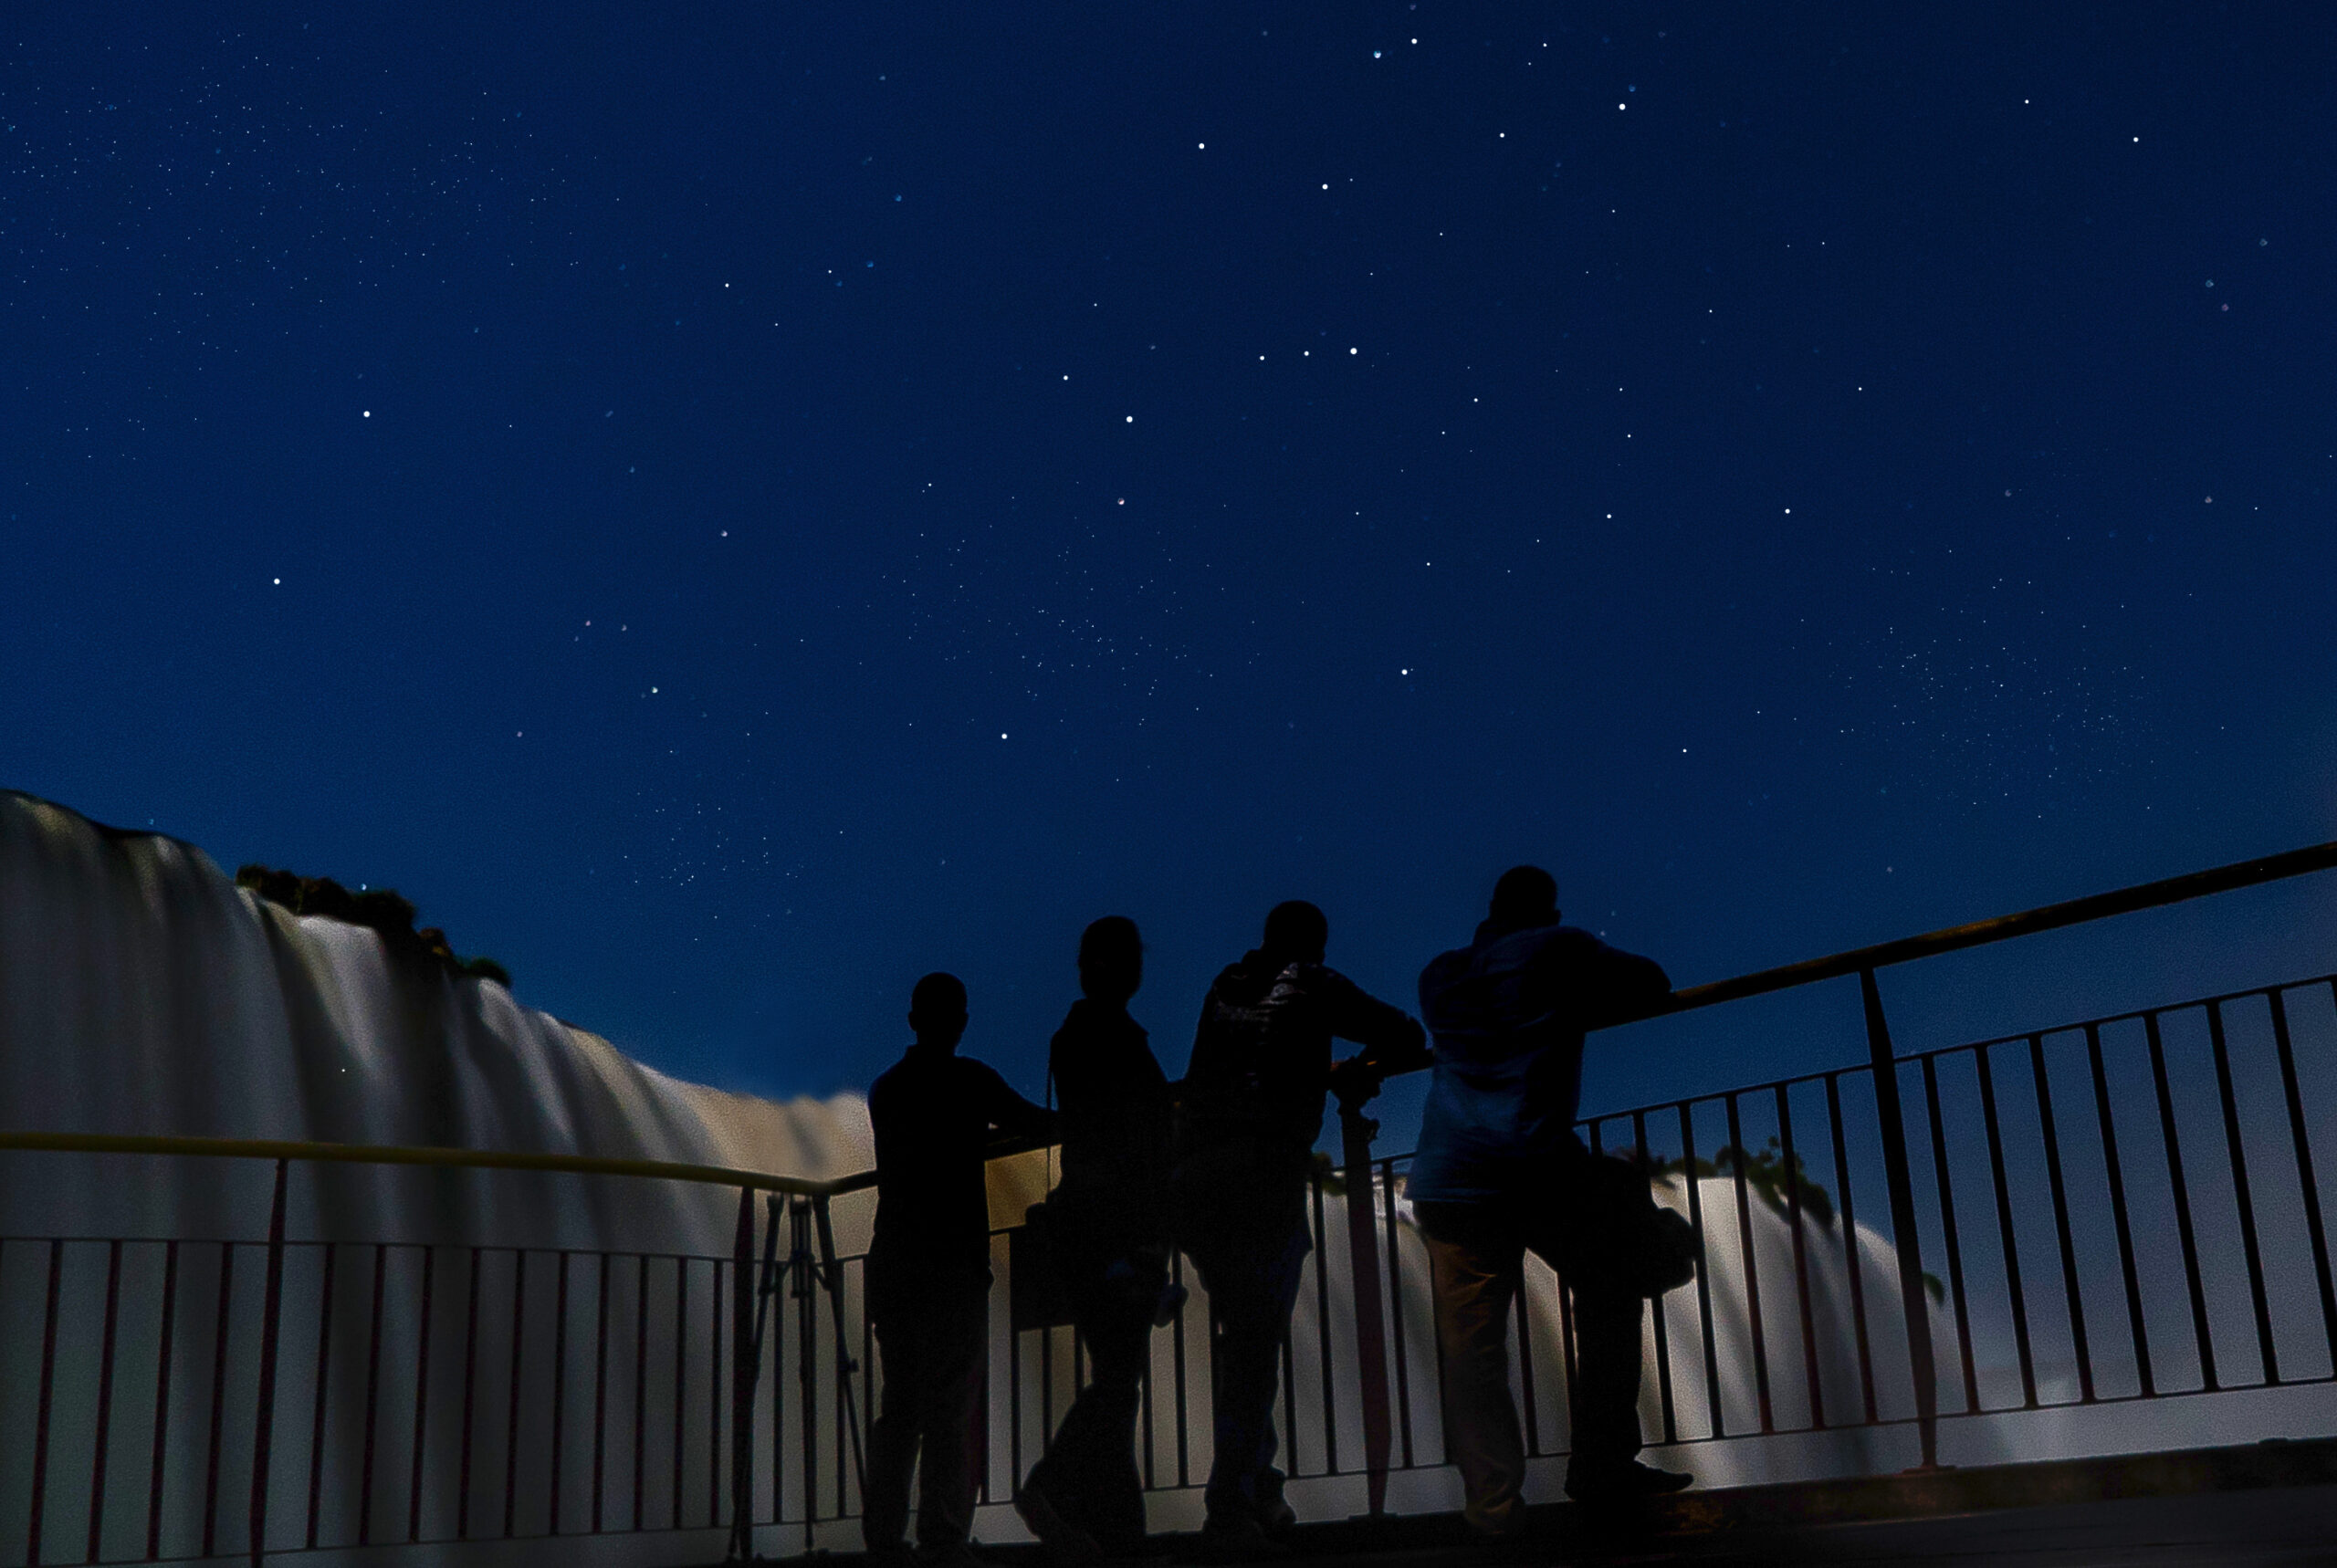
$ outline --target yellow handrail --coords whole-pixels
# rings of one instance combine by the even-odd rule
[[[192,1136],[13,1132],[0,1134],[0,1150],[292,1160],[333,1163],[522,1170],[672,1180],[812,1197],[833,1196],[875,1186],[873,1169],[825,1181],[740,1169],[663,1161],[605,1158],[546,1153],[502,1152],[437,1146],[381,1146],[283,1140],[259,1140]]]

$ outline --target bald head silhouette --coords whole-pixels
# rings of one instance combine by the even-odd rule
[[[962,1036],[968,1021],[967,992],[963,984],[956,976],[944,972],[934,972],[923,977],[913,988],[908,1021],[918,1044],[953,1050]]]
[[[1327,919],[1318,906],[1305,901],[1288,901],[1276,905],[1267,915],[1261,946],[1265,956],[1284,962],[1319,963],[1324,959],[1327,940]]]
[[[1519,865],[1504,873],[1496,883],[1491,900],[1490,916],[1497,925],[1522,927],[1556,924],[1558,919],[1556,880],[1548,872],[1532,865]]]

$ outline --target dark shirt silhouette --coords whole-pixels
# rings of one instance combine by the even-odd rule
[[[1254,949],[1219,974],[1205,1000],[1184,1085],[1187,1120],[1181,1156],[1235,1141],[1255,1140],[1304,1162],[1319,1135],[1333,1068],[1333,1038],[1348,1039],[1365,1047],[1362,1061],[1392,1061],[1420,1049],[1420,1027],[1400,1009],[1370,997],[1347,977],[1318,961],[1289,960]]]
[[[1168,1085],[1143,1030],[1122,1007],[1085,998],[1074,1003],[1051,1044],[1050,1063],[1060,1107],[1056,1125],[1062,1146],[1062,1178],[1050,1203],[1059,1220],[1077,1225],[1085,1244],[1106,1250],[1165,1245],[1168,1232],[1165,1204],[1170,1151],[1170,1111]]]
[[[1290,1529],[1295,1514],[1284,1498],[1273,1417],[1281,1352],[1310,1238],[1305,1220],[1306,1170],[1334,1079],[1366,1099],[1381,1073],[1421,1054],[1421,1028],[1399,1009],[1378,1001],[1321,961],[1328,927],[1318,908],[1293,901],[1269,914],[1263,944],[1218,975],[1205,1001],[1184,1086],[1186,1116],[1170,1190],[1179,1239],[1200,1271],[1217,1321],[1212,1462],[1205,1494],[1204,1534],[1213,1551],[1237,1559],[1265,1554],[1269,1539]],[[1356,1059],[1334,1069],[1333,1038],[1351,1039],[1365,1048]]]
[[[1146,1533],[1143,1480],[1135,1461],[1135,1440],[1154,1321],[1167,1281],[1167,1188],[1170,1116],[1168,1086],[1143,1030],[1126,1008],[1142,981],[1142,949],[1136,925],[1124,917],[1108,916],[1089,925],[1079,949],[1082,997],[1051,1042],[1051,1068],[1060,1102],[1063,1176],[1043,1209],[1056,1271],[1086,1352],[1090,1375],[1065,1414],[1048,1451],[1031,1470],[1015,1497],[1016,1510],[1059,1563],[1088,1563],[1137,1552]]]
[[[880,1195],[870,1254],[871,1275],[990,1279],[989,1217],[984,1154],[996,1130],[1040,1139],[1052,1134],[1053,1117],[1018,1094],[989,1065],[956,1055],[951,1046],[912,1044],[900,1061],[877,1078],[869,1095]]]
[[[1482,1202],[1514,1190],[1529,1165],[1574,1146],[1586,1030],[1651,1009],[1670,993],[1670,982],[1658,963],[1609,946],[1582,929],[1556,924],[1554,912],[1541,925],[1483,921],[1471,946],[1438,956],[1419,981],[1422,1015],[1435,1042],[1435,1071],[1407,1191],[1415,1201]]]

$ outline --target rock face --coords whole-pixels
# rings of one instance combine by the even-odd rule
[[[730,1257],[739,1194],[666,1181],[294,1165],[289,1175],[265,1531],[269,1549],[505,1537],[643,1531],[556,1550],[650,1562],[718,1550],[728,1517]],[[673,1080],[409,943],[285,908],[238,887],[199,849],[159,835],[120,832],[25,795],[0,794],[0,1126],[11,1131],[174,1134],[577,1153],[833,1177],[873,1163],[865,1105],[857,1096],[777,1103]],[[273,1168],[267,1161],[0,1154],[0,1553],[18,1561],[241,1553],[249,1550]],[[757,1398],[755,1512],[801,1521],[808,1490],[832,1520],[842,1486],[833,1330],[820,1301],[776,1296]],[[1343,1199],[1334,1194],[1295,1321],[1287,1460],[1299,1475],[1358,1466],[1362,1452]],[[1873,1236],[1806,1230],[1820,1387],[1833,1421],[1862,1415],[1848,1281],[1860,1270],[1881,1414],[1911,1410],[1893,1259]],[[993,1317],[989,1495],[1003,1503],[1073,1385],[1069,1333],[1011,1335],[1001,1278]],[[1452,1507],[1458,1491],[1441,1459],[1426,1259],[1399,1205],[1397,1324],[1415,1471],[1390,1489],[1391,1507]],[[1719,1409],[1729,1433],[1755,1425],[1755,1356],[1732,1182],[1702,1181]],[[1157,1483],[1178,1484],[1175,1372],[1186,1365],[1184,1475],[1196,1487],[1209,1466],[1204,1301],[1196,1299],[1181,1332],[1157,1337],[1149,1448]],[[1687,1462],[1713,1479],[1895,1468],[1913,1459],[1904,1431],[1694,1448]],[[1784,1218],[1755,1199],[1751,1217],[1767,1312],[1764,1360],[1779,1425],[1806,1421],[1808,1399]],[[1555,1281],[1529,1267],[1534,1425],[1546,1449],[1564,1447],[1565,1399]],[[1683,1439],[1715,1432],[1693,1289],[1666,1300],[1674,1427]],[[1046,1188],[1048,1161],[1036,1155],[992,1166],[992,1223],[1009,1227]],[[1303,1510],[1354,1512],[1361,1482],[1332,1479],[1294,1490]],[[835,1203],[838,1250],[862,1249],[873,1202],[865,1193]],[[846,1264],[846,1353],[864,1354],[855,1268]],[[1163,1490],[1153,1505],[1160,1524],[1185,1523],[1196,1495]],[[758,1532],[764,1553],[802,1547],[801,1523]],[[1644,1407],[1651,1437],[1663,1420],[1652,1360]],[[990,1508],[985,1533],[1019,1535],[1010,1512]],[[827,1522],[810,1539],[849,1546],[852,1528]]]

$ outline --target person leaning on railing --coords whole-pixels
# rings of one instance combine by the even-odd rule
[[[1213,1461],[1205,1493],[1204,1547],[1218,1557],[1273,1556],[1295,1516],[1284,1496],[1272,1418],[1280,1355],[1310,1238],[1305,1211],[1308,1174],[1329,1088],[1340,1086],[1367,1099],[1383,1074],[1425,1063],[1421,1025],[1324,965],[1327,920],[1313,904],[1290,901],[1269,913],[1261,946],[1219,974],[1205,1001],[1183,1090],[1183,1119],[1170,1197],[1178,1240],[1198,1268],[1219,1324],[1213,1403]],[[1366,1050],[1334,1068],[1333,1037],[1355,1040]]]
[[[990,1271],[985,1159],[993,1129],[1038,1141],[1053,1140],[1055,1117],[1012,1091],[992,1068],[955,1053],[968,1020],[966,989],[954,976],[936,972],[916,983],[908,1019],[916,1039],[900,1061],[877,1078],[868,1096],[880,1190],[866,1270],[866,1297],[883,1374],[881,1411],[871,1428],[862,1530],[870,1555],[881,1563],[902,1562],[912,1473],[923,1454],[917,1523],[918,1557],[926,1568],[967,1568],[980,1562],[967,1544],[977,1490],[972,1445],[984,1371]]]
[[[1577,1343],[1567,1494],[1584,1503],[1619,1501],[1682,1490],[1693,1479],[1638,1463],[1642,1301],[1646,1293],[1680,1281],[1659,1262],[1651,1280],[1648,1249],[1662,1246],[1646,1182],[1616,1162],[1595,1159],[1574,1132],[1586,1030],[1646,1010],[1670,995],[1662,967],[1560,923],[1555,879],[1538,868],[1522,865],[1503,874],[1471,946],[1439,955],[1420,977],[1420,1009],[1435,1043],[1433,1077],[1407,1190],[1431,1255],[1447,1427],[1464,1487],[1464,1518],[1480,1535],[1508,1538],[1523,1531],[1524,1451],[1507,1380],[1506,1326],[1524,1251],[1531,1250],[1558,1270],[1573,1291]]]

